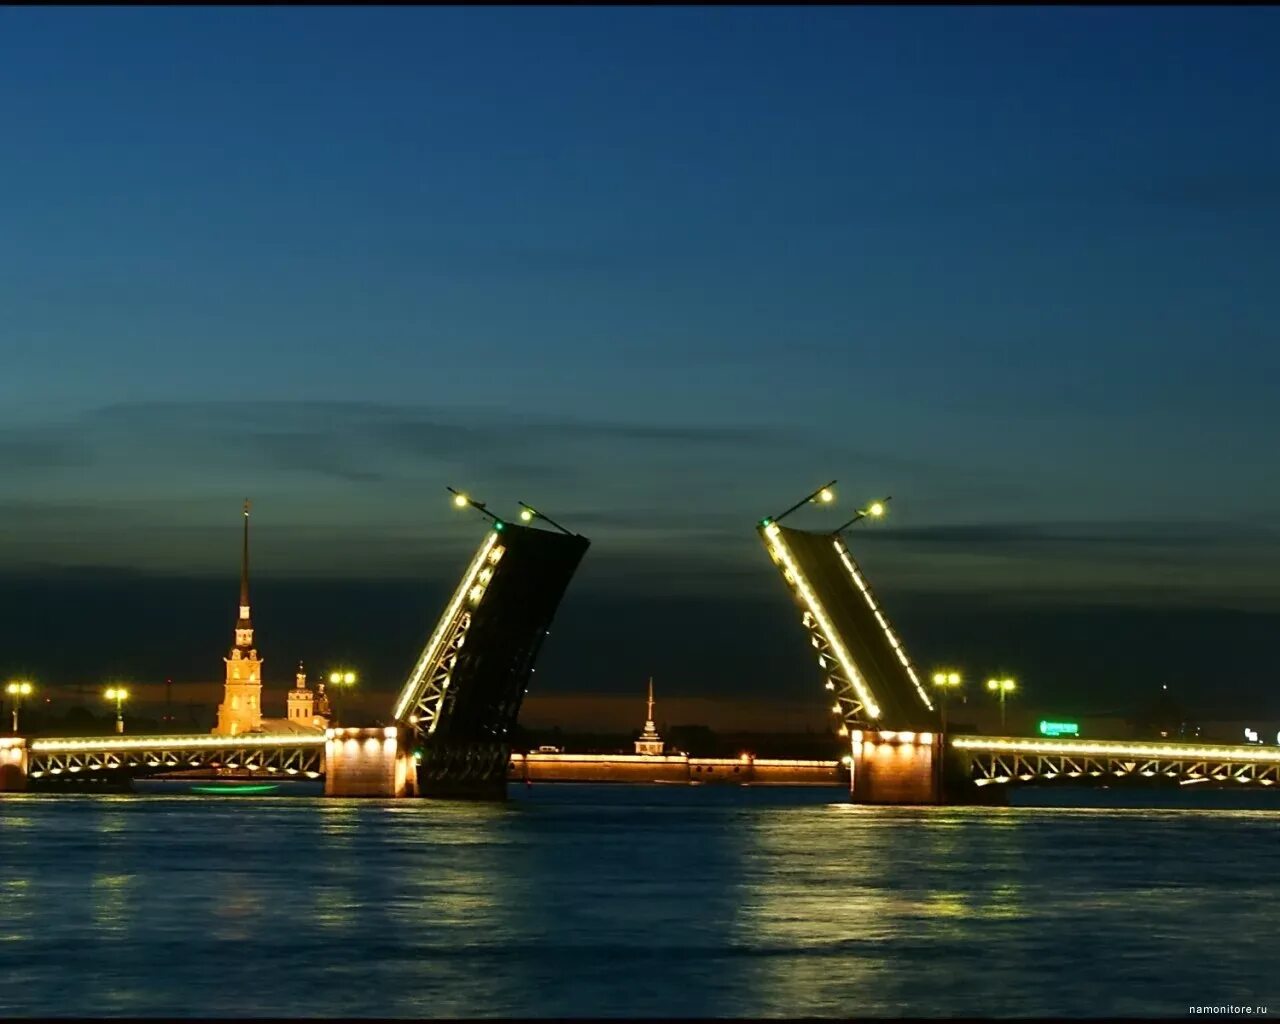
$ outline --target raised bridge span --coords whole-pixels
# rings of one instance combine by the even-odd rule
[[[91,780],[110,783],[141,776],[213,772],[268,779],[325,777],[326,792],[335,795],[422,795],[501,798],[512,757],[509,742],[543,640],[589,541],[558,526],[555,532],[494,520],[470,560],[394,702],[391,726],[332,728],[324,735],[272,734],[48,738],[0,737],[0,790]],[[909,804],[982,801],[1015,785],[1152,780],[1216,787],[1271,786],[1280,781],[1280,750],[1254,746],[943,734],[941,718],[906,647],[840,532],[799,531],[765,519],[758,532],[800,611],[840,735],[848,740],[852,797],[856,802]]]
[[[943,722],[901,637],[840,533],[794,530],[767,518],[757,528],[762,542],[797,605],[841,736],[848,736],[853,800],[868,803],[904,803],[999,802],[1012,786],[1034,784],[1110,784],[1148,781],[1212,787],[1271,786],[1280,781],[1280,749],[1216,744],[943,734]]]
[[[200,735],[51,738],[0,737],[0,791],[26,788],[29,781],[44,789],[89,783],[121,784],[138,777],[202,773],[266,779],[324,778],[326,793],[334,795],[434,795],[493,799],[504,796],[511,753],[510,740],[544,637],[590,541],[559,527],[554,531],[505,522],[493,518],[398,694],[390,717],[395,724],[376,728],[334,727],[322,735],[249,733],[236,736]]]

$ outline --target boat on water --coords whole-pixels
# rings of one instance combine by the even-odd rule
[[[133,780],[133,791],[138,794],[153,795],[246,796],[323,796],[324,784],[322,779],[251,780],[206,778],[200,779],[168,778],[146,778]]]

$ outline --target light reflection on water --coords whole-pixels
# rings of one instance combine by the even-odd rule
[[[1272,978],[1280,853],[1275,812],[1040,808],[869,808],[850,806],[837,791],[548,785],[513,789],[508,805],[231,797],[7,796],[0,803],[0,1016],[54,1014],[217,1016],[523,1016],[1182,1015],[1192,1003],[1280,1004],[1280,987]]]

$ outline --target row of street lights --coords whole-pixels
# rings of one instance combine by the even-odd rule
[[[19,714],[23,699],[33,695],[34,685],[29,680],[15,680],[6,684],[5,692],[10,698],[12,718],[12,731],[16,734],[19,730]],[[107,701],[114,701],[116,708],[116,734],[124,733],[123,704],[129,697],[129,691],[125,686],[111,685],[104,690],[103,695]],[[348,669],[329,673],[328,682],[336,688],[349,688],[357,682],[357,673]]]
[[[939,698],[942,726],[944,733],[946,729],[946,717],[947,699],[950,691],[959,688],[962,684],[962,676],[954,670],[944,670],[933,673],[932,682],[939,692]],[[1017,690],[1016,680],[1008,677],[990,678],[986,681],[986,689],[998,698],[1000,709],[1001,730],[1004,730],[1006,722],[1005,706],[1008,696]]]
[[[5,692],[10,698],[12,720],[12,730],[15,734],[19,731],[20,711],[23,700],[33,694],[35,689],[29,680],[14,680],[6,684]],[[130,696],[127,687],[112,685],[105,690],[103,695],[106,700],[116,702],[116,733],[123,733],[123,703]]]

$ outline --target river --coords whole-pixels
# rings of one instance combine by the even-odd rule
[[[840,789],[545,785],[514,788],[506,805],[312,798],[11,795],[0,798],[0,1015],[275,1016],[562,1016],[1185,1015],[1191,1005],[1280,1006],[1275,917],[1280,891],[1280,815],[1272,810],[1174,808],[869,808],[850,805]]]

